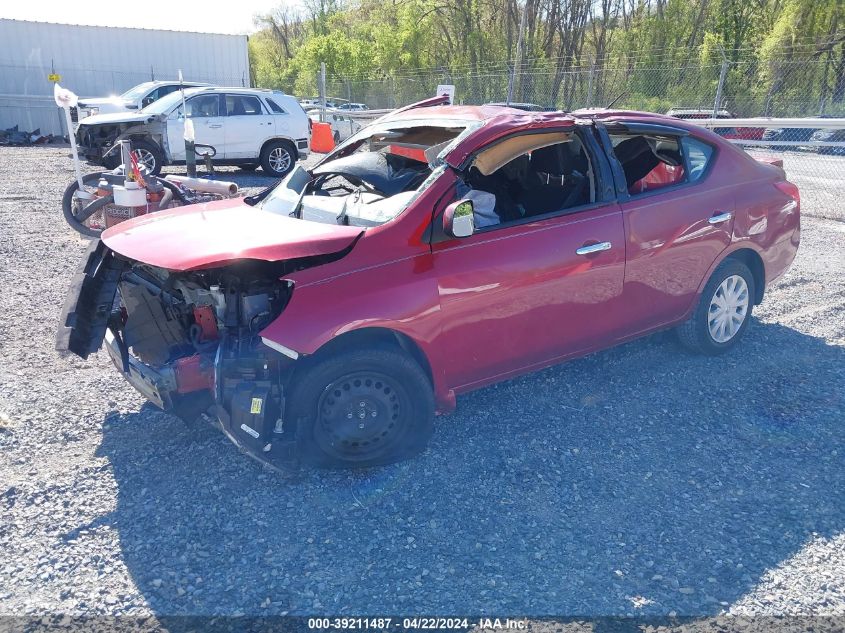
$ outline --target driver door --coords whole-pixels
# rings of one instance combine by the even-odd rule
[[[483,228],[466,238],[437,240],[432,246],[442,314],[444,348],[450,350],[446,379],[452,388],[466,389],[552,362],[556,359],[609,345],[620,336],[619,318],[625,267],[625,242],[621,208],[613,200],[593,202]]]
[[[222,96],[218,93],[206,93],[192,96],[186,100],[188,116],[193,122],[195,134],[195,143],[213,146],[220,157],[225,151],[225,117],[221,115],[221,104]],[[184,126],[184,119],[181,105],[169,117],[167,123],[167,135],[169,148],[173,161],[185,161]]]

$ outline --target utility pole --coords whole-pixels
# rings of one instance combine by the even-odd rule
[[[521,67],[523,40],[523,36],[525,25],[527,9],[529,0],[525,0],[522,11],[521,16],[518,34],[514,65],[510,77],[508,87],[507,106],[513,101],[513,93],[515,88],[516,78],[520,71]]]
[[[720,75],[715,98],[712,118],[717,119],[717,114],[721,104],[723,89],[729,65],[729,62],[721,45],[719,47],[719,51],[722,57],[722,62],[720,71]]]

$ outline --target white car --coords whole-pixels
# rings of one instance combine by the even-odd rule
[[[295,98],[278,91],[243,88],[220,88],[214,87],[185,90],[187,117],[192,121],[196,144],[214,147],[212,162],[218,165],[236,165],[249,170],[261,166],[265,173],[277,177],[287,174],[299,159],[307,157],[310,145],[310,121]],[[75,133],[80,153],[90,162],[112,168],[120,161],[116,151],[110,151],[118,140],[129,139],[140,161],[155,175],[163,165],[184,164],[186,156],[184,139],[185,125],[181,94],[177,90],[137,112],[93,115],[80,122]],[[210,150],[198,146],[197,153]]]
[[[366,104],[362,103],[345,103],[338,106],[338,109],[349,111],[366,111],[370,109]]]
[[[179,89],[180,85],[178,81],[152,81],[139,84],[118,96],[112,96],[105,98],[80,98],[77,107],[77,116],[78,120],[97,114],[104,114],[139,110],[153,103],[159,99]],[[205,87],[211,84],[193,82],[182,82],[185,88]]]
[[[330,111],[326,113],[326,122],[331,125],[335,144],[345,140],[363,127],[362,124],[353,118],[338,112]],[[308,115],[313,122],[320,122],[320,110],[308,110]]]

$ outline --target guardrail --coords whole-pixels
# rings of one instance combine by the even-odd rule
[[[707,128],[780,128],[801,128],[845,130],[845,118],[780,118],[756,117],[754,118],[686,119],[689,122]],[[804,147],[845,147],[845,141],[824,141],[802,140],[797,141],[783,140],[725,139],[737,144],[753,146]]]

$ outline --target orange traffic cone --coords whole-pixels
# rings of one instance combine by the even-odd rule
[[[314,122],[312,126],[311,150],[320,153],[327,153],[333,150],[335,146],[331,125],[328,123]]]

